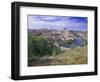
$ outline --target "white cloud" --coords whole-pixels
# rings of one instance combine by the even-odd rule
[[[29,15],[28,22],[28,28],[31,29],[36,29],[47,28],[51,29],[50,28],[60,29],[59,30],[64,28],[73,29],[73,27],[78,30],[84,27],[84,28],[88,29],[86,28],[87,26],[87,24],[83,22],[76,22],[71,20],[70,21],[68,17],[64,18],[63,16],[63,20],[59,21],[53,21],[55,22],[49,21],[43,21],[46,20],[53,20],[56,18],[49,16],[51,17],[47,16],[49,17],[45,16],[42,16],[40,19],[35,16],[36,17],[30,16]],[[42,19],[41,20],[41,18],[42,18]],[[42,20],[43,19],[45,20]]]

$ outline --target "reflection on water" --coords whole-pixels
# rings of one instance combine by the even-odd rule
[[[74,48],[80,46],[78,47],[82,47],[88,42],[86,40],[80,37],[75,39],[74,39],[71,44],[64,46],[67,48]]]

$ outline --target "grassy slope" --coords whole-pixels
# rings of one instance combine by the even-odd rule
[[[39,59],[32,62],[31,65],[32,66],[38,66],[51,65],[64,65],[68,64],[66,65],[75,64],[86,64],[87,62],[87,46],[83,47],[79,47],[71,49],[66,50],[64,53],[56,55],[54,54],[51,56],[44,56]]]

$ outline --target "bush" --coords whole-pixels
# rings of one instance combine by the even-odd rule
[[[49,56],[53,54],[53,52],[54,50],[56,54],[60,53],[60,49],[54,46],[52,41],[52,43],[48,43],[50,42],[45,38],[41,36],[37,36],[29,35],[28,40],[28,54],[29,60],[37,59],[43,56],[48,55],[49,55]]]

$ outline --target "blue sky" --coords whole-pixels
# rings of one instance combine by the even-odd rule
[[[69,30],[82,31],[87,31],[88,23],[88,18],[86,17],[79,17],[65,16],[54,16],[40,15],[28,15],[28,29],[42,29],[40,28],[54,29],[60,30],[65,29],[65,28]]]

